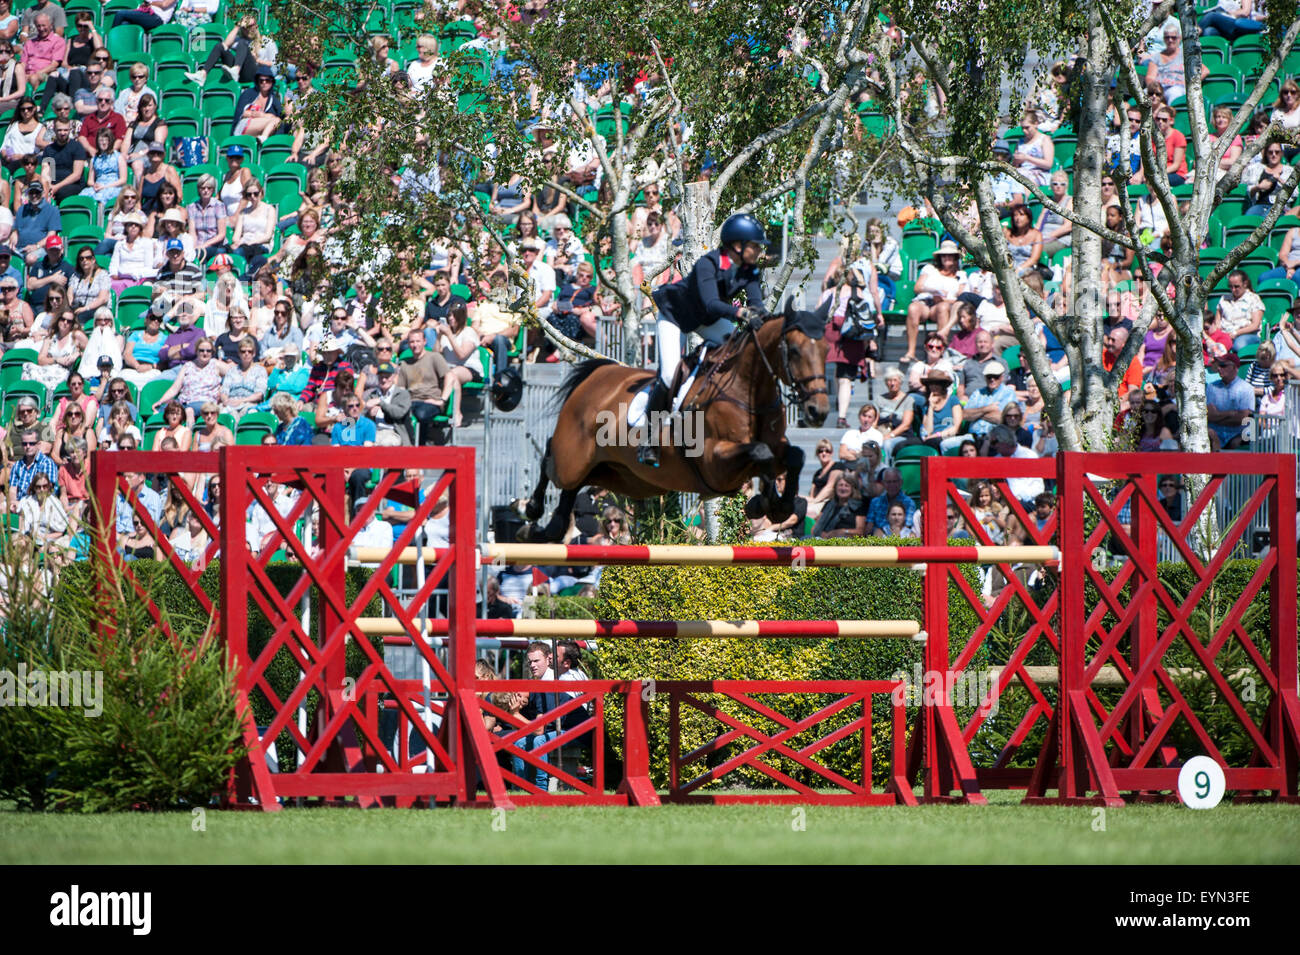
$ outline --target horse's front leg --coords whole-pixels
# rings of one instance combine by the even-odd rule
[[[779,524],[788,519],[794,512],[794,503],[797,496],[801,473],[805,460],[804,452],[795,445],[786,443],[784,450],[785,478],[784,490],[781,495],[768,502],[767,514],[772,521]]]

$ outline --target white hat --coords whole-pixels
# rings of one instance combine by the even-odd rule
[[[321,352],[335,351],[339,352],[343,352],[344,350],[341,344],[336,338],[331,335],[326,335],[317,348]]]
[[[999,361],[990,361],[984,365],[983,371],[984,377],[996,375],[1000,376],[1006,374],[1006,369]]]

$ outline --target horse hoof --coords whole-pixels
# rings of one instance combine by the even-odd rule
[[[516,540],[520,542],[536,542],[539,538],[539,529],[536,523],[531,522],[522,526],[516,533]]]
[[[774,460],[774,455],[771,448],[766,443],[759,443],[750,449],[748,456],[752,462],[762,464]]]
[[[754,495],[749,498],[745,505],[744,511],[747,518],[754,520],[762,519],[766,512],[766,507],[763,498],[759,495]]]
[[[535,503],[530,500],[525,509],[524,515],[527,520],[531,522],[535,522],[541,518],[544,512],[544,503]]]

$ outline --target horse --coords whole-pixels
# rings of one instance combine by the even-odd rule
[[[627,428],[627,409],[656,373],[603,359],[586,360],[569,374],[556,399],[559,409],[554,432],[543,453],[540,478],[524,511],[529,523],[520,531],[523,539],[559,542],[566,531],[577,495],[584,486],[595,485],[635,498],[649,498],[673,491],[697,493],[704,499],[736,493],[757,475],[762,489],[746,503],[746,515],[784,521],[792,515],[804,453],[786,439],[786,416],[779,385],[789,386],[807,422],[818,427],[827,417],[830,405],[825,372],[827,345],[823,337],[830,300],[815,312],[797,311],[788,305],[784,315],[771,316],[755,331],[742,327],[716,352],[704,358],[677,417],[659,423],[660,463],[658,467],[638,462],[639,428]],[[561,489],[559,504],[545,528],[538,527],[550,483]],[[681,438],[690,430],[703,437],[689,446],[682,440],[662,440],[665,433]],[[775,494],[775,476],[786,472],[784,493]],[[686,428],[688,415],[696,427]]]

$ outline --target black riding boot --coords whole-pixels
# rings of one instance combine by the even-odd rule
[[[661,462],[658,445],[661,428],[653,427],[662,421],[662,413],[668,409],[671,397],[670,391],[657,376],[648,399],[645,414],[646,436],[638,452],[638,461],[657,468]]]

